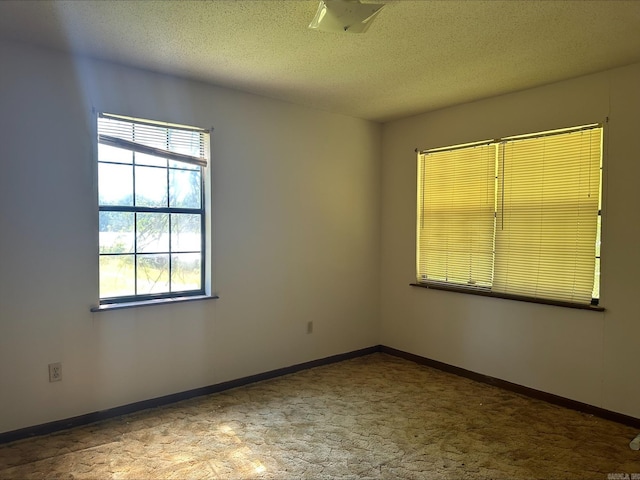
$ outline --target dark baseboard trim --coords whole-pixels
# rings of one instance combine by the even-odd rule
[[[201,396],[222,392],[227,390],[321,366],[335,363],[380,352],[401,358],[476,381],[494,386],[553,404],[585,413],[640,429],[640,419],[587,404],[475,372],[383,345],[377,345],[371,347],[336,355],[233,380],[177,393],[133,403],[100,411],[11,431],[0,434],[0,444],[36,436],[44,435],[144,410],[158,407]]]
[[[496,378],[468,370],[431,359],[382,345],[380,349],[381,352],[408,360],[476,381],[501,388],[536,399],[588,414],[640,429],[640,419],[577,401]]]
[[[26,438],[48,434],[67,429],[88,424],[147,409],[155,408],[200,396],[212,394],[285,375],[320,366],[327,365],[375,353],[381,351],[381,345],[370,347],[290,366],[221,383],[133,403],[100,411],[2,433],[0,433],[0,444],[6,443]]]

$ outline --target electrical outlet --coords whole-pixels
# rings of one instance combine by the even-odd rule
[[[49,382],[54,382],[61,381],[62,379],[62,366],[60,362],[56,362],[58,363],[52,363],[48,365],[49,371]]]
[[[312,334],[313,332],[313,323],[314,322],[310,321],[308,322],[307,323],[307,334]]]

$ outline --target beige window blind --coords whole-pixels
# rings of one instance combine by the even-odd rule
[[[599,202],[602,128],[595,127],[529,138],[507,139],[498,145],[497,210],[495,244],[496,251],[494,272],[493,291],[525,296],[587,304],[591,302],[594,280]]]
[[[507,138],[469,145],[429,150],[418,154],[417,277],[418,283],[441,283],[478,289],[499,294],[589,305],[599,294],[599,251],[602,127],[596,124],[573,128]]]
[[[420,154],[418,164],[417,275],[419,282],[444,282],[474,287],[490,287],[492,282],[495,193],[495,176],[496,146],[487,144],[441,151],[434,151]]]

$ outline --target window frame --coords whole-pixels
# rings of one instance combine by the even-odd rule
[[[604,193],[604,167],[606,152],[605,144],[607,118],[605,122],[585,124],[578,126],[512,136],[501,138],[422,150],[416,149],[418,163],[417,174],[418,199],[416,217],[417,221],[416,228],[416,281],[409,284],[412,286],[437,290],[442,290],[498,298],[597,311],[605,311],[601,305],[602,293],[601,273],[602,269],[601,257],[602,253],[600,248],[602,243],[604,217],[603,213]],[[502,292],[493,290],[492,287],[477,286],[424,278],[419,269],[420,259],[420,226],[422,206],[420,202],[419,194],[425,187],[420,176],[422,158],[421,155],[494,144],[496,145],[515,140],[543,137],[589,129],[600,129],[599,171],[598,208],[596,214],[597,232],[594,238],[598,248],[595,253],[594,260],[594,289],[597,281],[598,287],[598,298],[592,296],[590,304],[570,301]],[[494,263],[496,256],[501,254],[494,249]],[[493,240],[495,245],[496,234],[494,230]],[[493,216],[497,218],[497,206]],[[498,174],[496,170],[496,182],[498,182]]]
[[[207,278],[208,273],[207,264],[208,237],[207,220],[208,209],[206,207],[208,197],[207,182],[210,159],[210,130],[195,127],[120,115],[116,115],[103,112],[94,114],[94,125],[96,181],[98,187],[100,179],[98,166],[102,164],[123,165],[131,165],[132,205],[101,205],[99,195],[96,199],[98,222],[101,212],[124,212],[133,214],[133,247],[130,252],[106,253],[98,252],[98,271],[100,271],[100,259],[105,256],[120,256],[129,255],[133,257],[133,283],[135,294],[105,297],[101,297],[100,288],[100,274],[98,274],[98,306],[90,309],[97,311],[179,301],[197,300],[218,297],[207,294],[208,287]],[[170,161],[183,161],[177,158],[166,158],[166,164],[161,166],[136,163],[135,158],[136,151],[129,148],[100,141],[98,123],[100,118],[106,118],[125,121],[136,124],[162,128],[167,130],[167,138],[171,129],[198,132],[206,135],[202,141],[205,162],[184,162],[186,166],[172,165]],[[167,205],[159,207],[135,206],[135,187],[136,165],[161,170],[167,174]],[[168,248],[166,252],[138,252],[137,217],[138,213],[159,213],[168,215]],[[138,293],[138,280],[137,275],[138,255],[166,255],[168,259],[167,273],[169,291],[154,293]],[[200,239],[200,252],[173,252],[171,244],[172,230],[171,223],[173,214],[199,215]],[[199,186],[200,207],[170,207],[170,175],[172,171],[199,172],[200,177]],[[172,256],[183,253],[199,253],[200,288],[187,290],[171,291]],[[98,153],[100,143],[130,151],[133,155],[130,164],[105,161],[101,161]],[[148,151],[150,155],[159,156],[157,152]],[[144,152],[145,146],[139,153]],[[179,153],[174,157],[180,157]],[[98,223],[98,233],[100,228]]]

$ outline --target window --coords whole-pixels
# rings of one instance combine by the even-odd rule
[[[105,304],[204,294],[205,252],[204,170],[207,164],[209,135],[207,130],[102,113],[98,119],[98,171],[100,303]]]
[[[507,296],[531,298],[586,305],[598,303],[600,260],[600,204],[602,153],[602,129],[599,124],[424,151],[418,157],[417,279],[419,284],[446,285]]]

